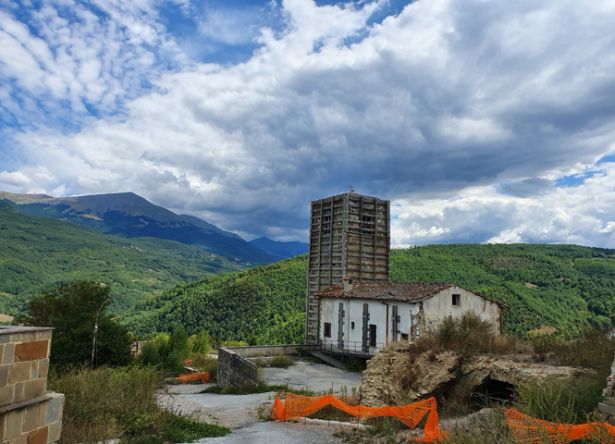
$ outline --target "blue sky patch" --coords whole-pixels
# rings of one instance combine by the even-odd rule
[[[589,171],[584,173],[566,176],[560,177],[555,180],[555,186],[560,188],[565,187],[576,187],[582,185],[588,179],[594,176],[598,171]]]
[[[599,164],[608,163],[614,163],[615,161],[615,154],[608,154],[599,159],[597,162],[598,166]]]

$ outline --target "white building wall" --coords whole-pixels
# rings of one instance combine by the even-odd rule
[[[499,305],[480,296],[456,286],[445,290],[430,298],[423,301],[423,307],[425,318],[425,325],[428,330],[434,330],[442,320],[450,316],[454,318],[460,318],[465,312],[473,312],[479,316],[482,320],[488,321],[491,325],[495,334],[501,334],[501,309]],[[459,305],[453,305],[452,300],[454,294],[460,294]]]
[[[339,305],[343,304],[345,314],[342,328],[344,332],[344,348],[351,351],[355,350],[360,352],[362,347],[363,333],[363,304],[368,303],[370,318],[368,324],[376,324],[376,347],[370,347],[370,352],[374,353],[384,346],[392,342],[393,338],[392,330],[393,322],[392,318],[393,314],[392,305],[398,306],[399,326],[398,340],[401,340],[403,334],[410,336],[411,314],[417,317],[419,309],[417,304],[413,304],[401,302],[383,302],[374,300],[339,298],[325,298],[321,300],[321,314],[320,337],[322,342],[328,345],[338,346],[339,318]],[[331,323],[331,337],[327,339],[324,335],[325,323]]]
[[[414,303],[342,298],[325,298],[320,301],[321,319],[319,336],[323,344],[334,347],[338,347],[339,317],[339,307],[341,303],[345,312],[342,328],[344,333],[343,337],[345,350],[360,352],[362,347],[363,331],[363,304],[368,303],[370,318],[368,324],[375,324],[377,328],[376,347],[370,347],[370,353],[375,353],[381,348],[393,342],[392,324],[393,304],[398,307],[399,324],[398,328],[399,332],[397,340],[402,340],[402,335],[407,335],[409,339],[413,338],[412,327],[420,323],[419,328],[414,330],[419,336],[427,331],[434,330],[441,321],[448,317],[458,318],[467,312],[474,312],[482,319],[491,323],[495,334],[501,333],[501,309],[499,305],[482,297],[458,287],[451,287],[419,303]],[[324,335],[325,323],[331,323],[331,334],[328,338]],[[453,294],[460,294],[459,305],[452,305]]]

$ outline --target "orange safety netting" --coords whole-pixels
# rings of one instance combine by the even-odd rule
[[[283,403],[277,395],[274,401],[272,412],[273,418],[280,421],[295,419],[308,416],[330,405],[350,415],[361,418],[385,417],[394,417],[398,419],[410,428],[416,428],[427,414],[427,419],[424,426],[424,436],[419,441],[430,443],[439,441],[443,437],[438,425],[438,416],[436,400],[432,398],[401,406],[371,407],[360,405],[350,405],[330,394],[322,396],[310,397],[287,393]]]
[[[209,383],[209,374],[206,370],[202,372],[199,372],[184,374],[177,376],[177,381],[183,384],[199,381],[203,383]]]
[[[550,422],[529,416],[515,409],[509,408],[506,412],[507,423],[514,437],[518,442],[532,444],[539,444],[546,441],[555,444],[563,444],[586,438],[595,439],[602,443],[611,443],[615,442],[615,427],[607,423],[601,423],[597,422],[581,424],[563,424]]]

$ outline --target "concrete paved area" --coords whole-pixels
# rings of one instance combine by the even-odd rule
[[[258,409],[264,401],[272,401],[275,394],[273,392],[243,395],[225,395],[209,393],[198,393],[208,386],[207,384],[197,384],[199,385],[171,386],[166,393],[159,393],[158,401],[163,407],[173,411],[197,418],[203,421],[219,424],[233,429],[247,426],[259,420],[258,415]]]
[[[281,368],[263,368],[263,379],[266,384],[271,385],[287,385],[291,388],[296,389],[308,388],[316,393],[327,392],[331,390],[335,393],[339,393],[343,387],[346,387],[347,393],[351,395],[353,386],[358,391],[361,381],[362,373],[343,370],[323,364],[302,360],[297,360],[295,364],[285,369]]]
[[[201,420],[226,426],[232,429],[232,433],[226,437],[202,439],[198,443],[229,444],[250,442],[251,444],[304,443],[341,443],[333,434],[337,427],[302,423],[282,423],[270,421],[263,422],[258,416],[261,405],[272,401],[276,393],[270,392],[266,393],[242,395],[226,395],[206,393],[199,393],[212,384],[198,384],[194,385],[169,385],[166,390],[158,395],[159,404],[166,408]],[[323,364],[300,360],[287,369],[263,368],[263,381],[269,385],[286,385],[295,389],[307,388],[317,393],[325,393],[332,389],[337,394],[345,387],[348,394],[352,393],[352,387],[359,388],[362,374],[345,371]]]
[[[197,441],[197,443],[204,444],[242,444],[246,443],[255,444],[284,444],[288,443],[305,444],[335,444],[344,442],[339,439],[334,437],[333,433],[336,429],[332,427],[313,425],[298,423],[283,423],[268,421],[270,422],[258,422],[246,427],[234,430],[231,434],[224,437],[216,438],[207,438]]]

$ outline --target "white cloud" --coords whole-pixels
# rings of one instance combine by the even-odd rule
[[[96,10],[76,1],[51,0],[36,8],[19,8],[15,6],[0,10],[0,46],[2,50],[0,61],[0,77],[11,86],[14,101],[34,101],[37,107],[3,105],[4,111],[26,127],[37,126],[39,120],[46,120],[51,123],[63,122],[71,126],[89,118],[87,106],[103,114],[117,113],[125,101],[145,91],[144,85],[161,75],[170,66],[183,66],[187,61],[173,41],[157,21],[154,3],[149,1],[113,1],[95,2]],[[28,26],[18,20],[15,10],[28,17]]]
[[[609,207],[588,193],[610,201],[613,172],[609,169],[576,188],[558,189],[551,186],[555,177],[592,168],[597,158],[612,150],[615,142],[615,112],[610,101],[615,91],[615,59],[610,38],[615,2],[588,3],[582,8],[572,1],[544,3],[433,0],[413,3],[397,16],[369,26],[370,18],[385,2],[318,6],[311,0],[283,1],[284,31],[260,30],[260,47],[248,61],[230,66],[184,62],[171,37],[159,23],[155,6],[149,3],[101,2],[110,18],[102,24],[84,11],[78,24],[60,25],[62,17],[49,10],[48,34],[36,39],[10,17],[2,28],[13,52],[3,76],[14,78],[26,71],[20,86],[35,96],[40,90],[79,103],[97,103],[101,109],[117,110],[118,102],[125,103],[123,114],[92,119],[80,130],[68,135],[45,129],[15,134],[27,165],[46,166],[54,179],[23,183],[21,190],[64,188],[66,194],[133,190],[164,206],[200,215],[221,226],[251,234],[305,234],[308,200],[356,186],[357,191],[393,199],[395,220],[394,240],[398,245],[439,241],[565,241],[615,246]],[[177,62],[170,71],[159,66],[160,53],[154,47],[167,51],[165,57]],[[227,43],[242,43],[242,36],[218,32]],[[139,87],[144,77],[156,85],[152,91]],[[20,175],[25,167],[4,171]]]
[[[394,220],[392,229],[395,246],[405,246],[417,244],[461,241],[498,243],[523,242],[566,243],[596,246],[615,246],[615,164],[608,163],[603,167],[601,173],[594,176],[578,187],[553,188],[531,198],[502,195],[492,186],[470,188],[460,193],[453,199],[432,199],[418,202],[410,199],[404,199],[393,202],[395,210],[400,216]]]

